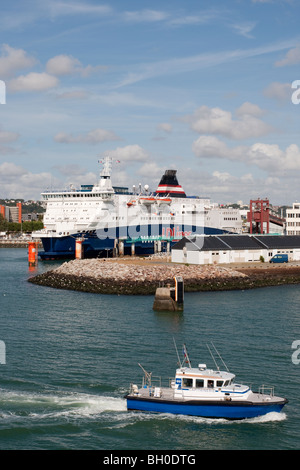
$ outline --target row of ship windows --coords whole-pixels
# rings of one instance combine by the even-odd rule
[[[173,219],[174,217],[174,215],[170,215],[164,217],[160,216],[155,216],[141,217],[140,220],[169,220],[170,218]],[[125,216],[111,216],[111,219],[114,220],[124,220],[125,218]],[[64,216],[68,216],[68,214],[74,212],[78,212],[74,209],[64,213]],[[53,220],[57,218],[58,217],[51,217],[51,220]],[[83,212],[87,212],[87,209],[83,209],[82,213]],[[47,219],[50,219],[50,217],[45,217],[45,221]],[[87,217],[90,217],[88,216],[90,215],[86,214]],[[133,220],[135,218],[133,218],[129,220]],[[99,215],[98,218],[101,218]],[[127,216],[126,219],[127,221]]]
[[[94,194],[86,193],[76,193],[72,194],[65,194],[67,195],[62,194],[44,195],[43,198],[47,200],[47,199],[51,199],[53,198],[57,199],[58,198],[86,198],[90,197],[94,198],[98,197],[102,199],[108,199],[112,198],[112,194],[104,194],[92,193]]]
[[[223,380],[215,380],[209,379],[205,380],[203,379],[183,378],[182,381],[182,387],[195,388],[203,388],[205,387],[210,388],[226,386],[230,384],[230,380],[225,381]]]
[[[300,226],[300,222],[287,222],[287,226],[291,226],[289,227],[294,226]]]
[[[300,213],[287,213],[287,218],[300,218]]]
[[[91,205],[89,206],[93,205],[94,206],[95,204],[98,205],[100,204],[100,202],[96,202],[90,203],[92,202],[86,203],[88,202],[81,203],[83,202],[78,203],[76,202],[72,203],[74,202],[66,203],[66,202],[62,205],[65,206],[72,205],[76,205],[76,207],[79,203],[82,207],[82,205]],[[57,204],[55,203],[49,203],[49,206],[53,206],[51,205],[57,206]]]
[[[149,220],[147,221],[156,220],[170,220],[170,218],[170,217],[161,217],[157,218],[153,217],[148,217],[150,218],[140,218],[143,220]],[[112,220],[122,220],[126,219],[126,220],[128,219],[124,217],[120,217],[116,216],[117,217],[112,216],[111,219]],[[45,222],[51,220],[57,220],[57,217],[45,217]],[[89,215],[85,215],[85,217],[80,217],[79,220],[86,219],[90,219],[90,217]],[[101,219],[99,216],[98,220]],[[171,217],[171,219],[173,219],[173,217]]]

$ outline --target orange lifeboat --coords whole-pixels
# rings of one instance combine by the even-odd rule
[[[130,200],[132,201],[128,201],[127,206],[130,207],[135,205],[136,203],[136,201],[134,200]]]
[[[158,204],[164,204],[162,203],[169,204],[172,202],[171,198],[157,198],[156,200]]]
[[[146,204],[152,204],[157,200],[153,197],[141,197],[140,200],[141,203]]]

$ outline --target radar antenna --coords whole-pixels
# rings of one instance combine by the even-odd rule
[[[207,343],[207,347],[213,360],[218,371],[219,371],[219,367],[215,359],[209,346],[208,345]]]
[[[220,354],[213,343],[212,341],[211,343],[212,345],[219,357],[224,366],[229,373],[229,370],[226,364],[222,358]]]
[[[212,345],[219,358],[226,369],[229,373],[229,370],[227,366],[222,358],[220,354],[213,343],[212,341],[211,343]],[[218,371],[220,370],[220,369],[214,357],[210,348],[207,343],[207,347],[213,360]]]

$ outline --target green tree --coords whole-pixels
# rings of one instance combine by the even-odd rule
[[[8,230],[8,225],[9,225],[8,221],[4,218],[2,214],[0,214],[0,229],[1,233],[3,230],[3,232]]]

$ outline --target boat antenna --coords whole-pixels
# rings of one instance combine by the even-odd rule
[[[191,365],[187,350],[186,346],[184,343],[183,348],[184,359],[182,363],[183,366],[183,362],[189,363],[188,364],[190,369],[191,367]]]
[[[226,364],[222,358],[220,354],[213,343],[212,341],[211,343],[212,345],[218,355],[220,359],[227,371],[228,373],[229,371],[229,370]]]
[[[177,355],[179,368],[181,365],[181,363],[177,347],[174,336],[173,339],[173,340],[175,348]]]
[[[209,346],[208,345],[207,343],[207,347],[213,360],[218,371],[219,371],[219,367],[218,364],[217,364],[215,359],[213,355]]]
[[[149,387],[151,384],[151,380],[152,372],[150,373],[145,370],[143,366],[139,363],[137,364],[140,366],[143,371],[145,375],[145,382],[148,383]]]

